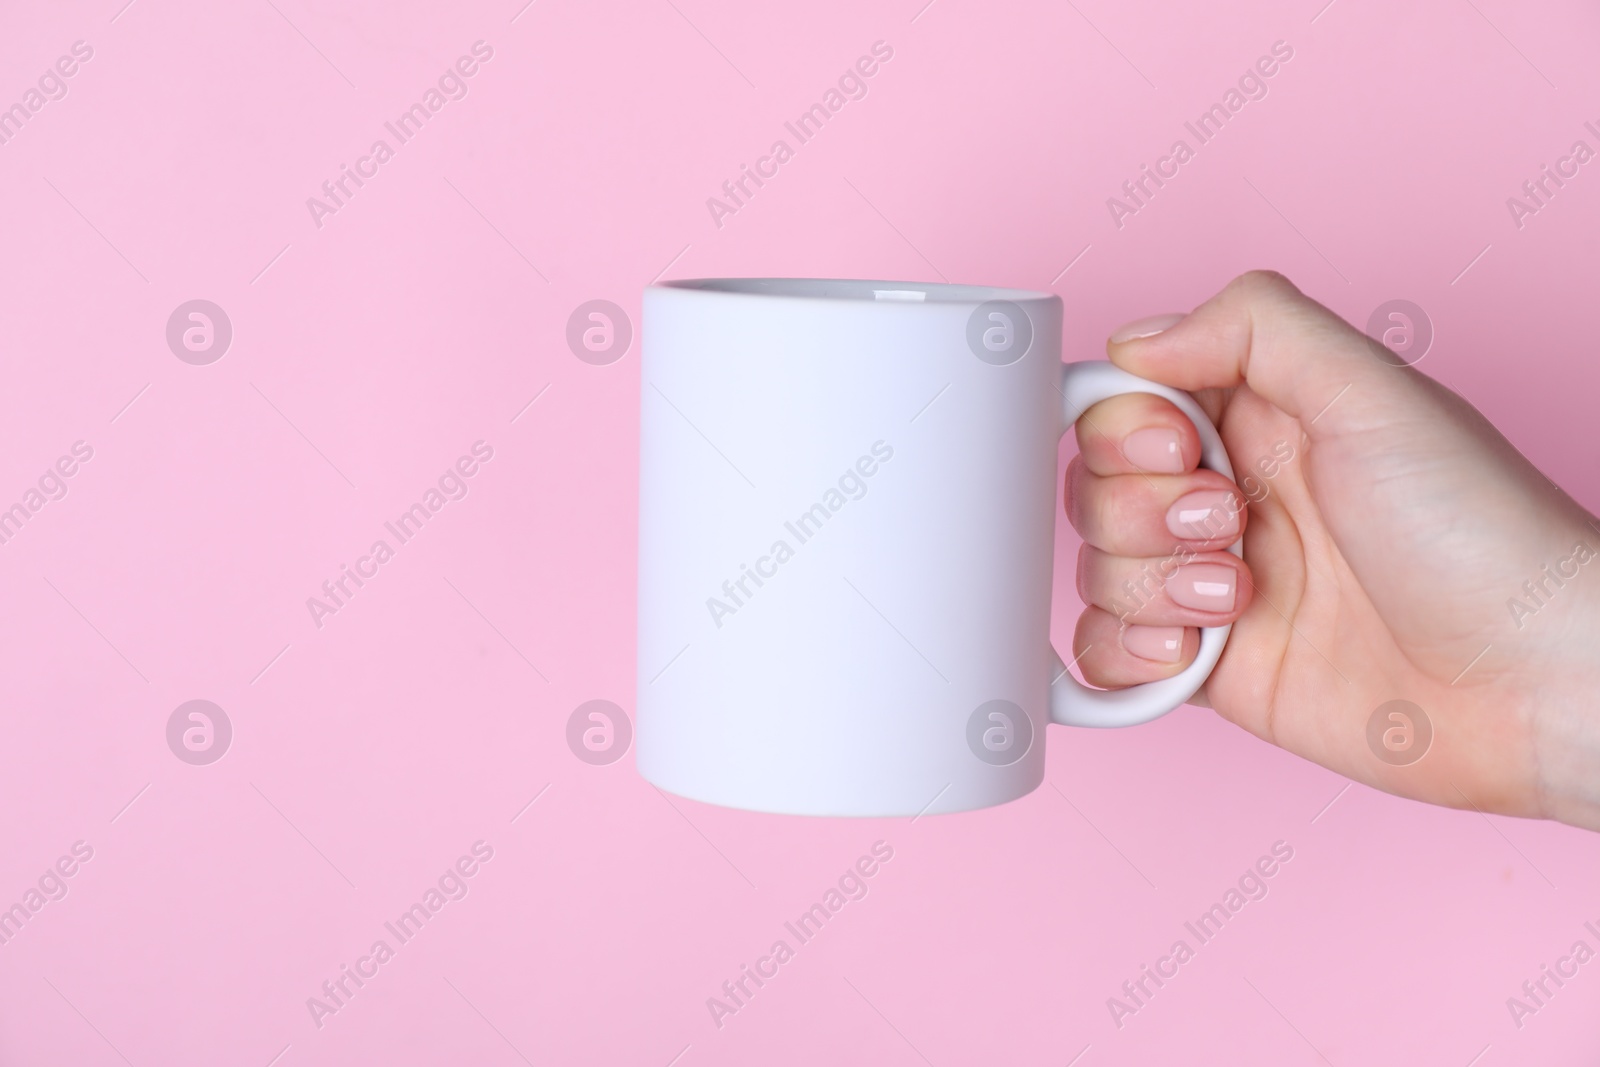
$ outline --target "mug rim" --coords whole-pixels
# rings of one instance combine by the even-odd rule
[[[762,297],[798,301],[912,305],[976,305],[993,301],[1006,301],[1020,304],[1059,301],[1059,297],[1052,293],[1032,290],[942,282],[786,277],[716,277],[676,279],[654,283],[646,288],[729,297]]]

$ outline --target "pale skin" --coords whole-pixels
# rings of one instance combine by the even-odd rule
[[[1191,392],[1217,425],[1242,487],[1198,466],[1199,440],[1188,420],[1166,400],[1146,395],[1120,396],[1091,407],[1075,425],[1080,451],[1067,474],[1067,515],[1083,539],[1077,582],[1086,607],[1076,629],[1073,652],[1088,683],[1111,689],[1170,676],[1194,659],[1200,626],[1234,623],[1223,656],[1195,702],[1254,734],[1359,782],[1423,802],[1600,828],[1600,522],[1536,469],[1471,404],[1418,370],[1385,357],[1363,334],[1273,272],[1250,272],[1189,313],[1130,323],[1108,341],[1110,361],[1133,373]],[[1396,766],[1374,755],[1366,729],[1375,710],[1391,700],[1410,700],[1427,714],[1435,735],[1424,757]],[[1243,532],[1244,560],[1222,551],[1238,534],[1216,525],[1214,538],[1176,536],[1166,518],[1180,498],[1204,489],[1232,492]],[[1192,604],[1211,599],[1223,610],[1182,606],[1172,598],[1180,585]],[[1513,598],[1537,609],[1516,613]]]

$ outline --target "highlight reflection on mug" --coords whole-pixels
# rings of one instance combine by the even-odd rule
[[[578,759],[590,765],[602,766],[611,764],[622,758],[630,747],[633,731],[632,724],[625,711],[615,703],[602,699],[594,699],[579,705],[569,717],[566,727],[566,737],[569,748]]]

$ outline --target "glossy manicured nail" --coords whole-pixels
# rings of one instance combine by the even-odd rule
[[[1185,469],[1178,432],[1169,428],[1147,428],[1134,431],[1123,440],[1123,452],[1128,461],[1141,470],[1153,473],[1182,473]]]
[[[1122,632],[1122,642],[1125,649],[1136,657],[1157,662],[1174,663],[1181,659],[1184,631],[1184,627],[1164,627],[1129,625]]]
[[[1188,317],[1181,313],[1169,313],[1145,318],[1125,324],[1114,331],[1110,338],[1112,343],[1120,343],[1150,337],[1165,331]]]
[[[1196,610],[1215,612],[1231,612],[1236,604],[1235,570],[1225,564],[1207,563],[1190,563],[1179,567],[1165,582],[1165,589],[1170,599],[1179,606]]]
[[[1231,539],[1237,536],[1241,526],[1240,514],[1243,504],[1234,493],[1224,490],[1199,490],[1181,496],[1168,510],[1166,520],[1168,528],[1175,536],[1193,540]]]

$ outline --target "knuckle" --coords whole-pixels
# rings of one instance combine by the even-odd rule
[[[1301,292],[1287,276],[1277,271],[1268,269],[1254,269],[1241,274],[1227,287],[1248,303],[1286,306],[1303,299]]]

